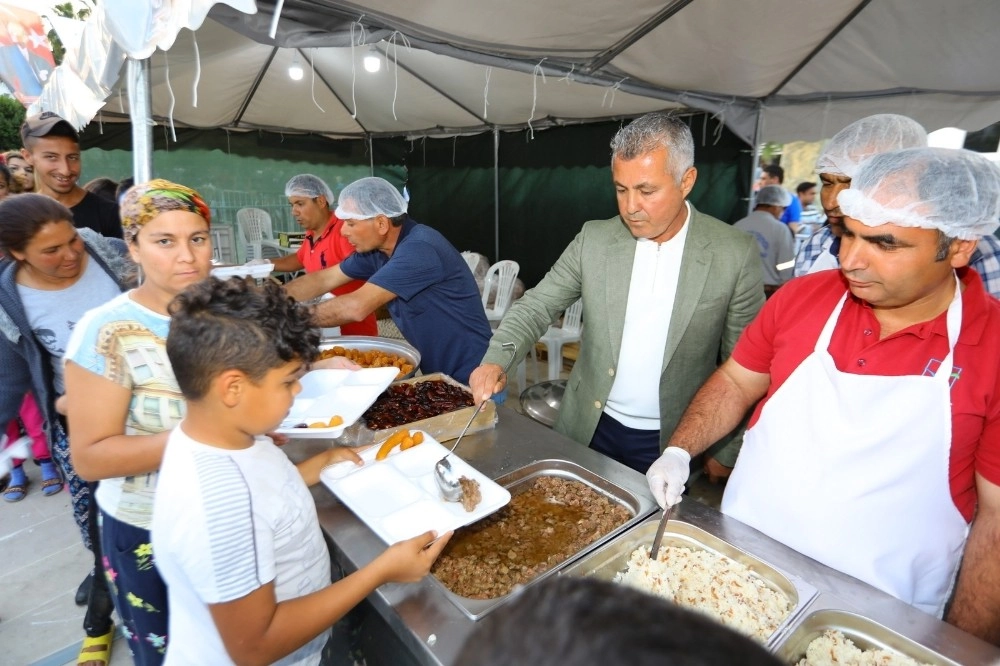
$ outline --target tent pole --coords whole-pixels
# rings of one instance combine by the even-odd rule
[[[752,163],[750,171],[750,185],[749,190],[750,194],[747,204],[747,214],[749,215],[753,210],[754,201],[753,188],[755,181],[757,166],[760,159],[761,147],[761,138],[763,126],[763,105],[758,105],[757,110],[757,114],[754,132],[753,155]]]
[[[135,183],[148,182],[152,177],[152,129],[150,83],[150,59],[136,60],[128,57],[127,64],[128,89],[132,135],[133,175]]]
[[[368,143],[368,147],[370,162],[370,175],[374,177],[374,167],[373,144],[373,139],[371,133],[367,134]]]
[[[500,261],[500,222],[499,199],[499,174],[498,165],[499,143],[499,129],[494,127],[493,131],[494,143],[494,241],[495,261]]]

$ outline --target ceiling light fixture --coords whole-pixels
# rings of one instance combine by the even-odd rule
[[[363,59],[363,65],[365,70],[370,73],[377,73],[381,67],[381,58],[380,54],[376,48],[375,44],[372,44],[368,52]]]
[[[304,75],[304,71],[301,65],[299,52],[296,50],[291,64],[288,69],[288,76],[294,81],[299,81],[303,79]]]

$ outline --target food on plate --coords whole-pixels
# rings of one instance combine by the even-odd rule
[[[391,385],[362,416],[370,430],[380,430],[394,427],[464,408],[474,404],[471,394],[462,387],[440,380],[427,380],[418,382]]]
[[[627,571],[617,573],[614,580],[701,612],[744,634],[764,642],[771,636],[792,609],[792,604],[787,595],[770,587],[743,564],[722,555],[699,549],[673,546],[662,546],[657,560],[650,559],[650,546],[641,546],[630,555]]]
[[[395,366],[399,371],[396,379],[404,377],[414,370],[413,364],[405,357],[387,351],[375,349],[366,351],[340,346],[335,346],[321,351],[318,359],[325,359],[337,356],[342,356],[363,367],[368,368],[391,367]]]
[[[400,450],[407,450],[423,442],[423,433],[420,431],[416,431],[411,436],[404,438],[400,446]]]
[[[403,443],[403,440],[411,436],[408,430],[399,430],[391,435],[381,446],[376,455],[376,460],[380,461],[386,459],[393,448]]]
[[[334,415],[327,421],[314,421],[310,423],[302,422],[291,426],[296,429],[303,428],[311,428],[315,429],[334,428],[343,425],[344,421],[343,417],[339,415]]]
[[[632,515],[626,508],[581,482],[552,476],[541,476],[531,481],[515,494],[507,506],[481,521],[457,530],[431,571],[448,589],[459,596],[476,599],[490,599],[507,595],[517,585],[526,583],[570,558],[584,548],[628,521]]]
[[[464,509],[468,512],[472,512],[479,504],[482,500],[482,496],[479,481],[463,476],[459,479],[461,490],[461,503]]]
[[[841,665],[862,666],[931,666],[894,651],[879,649],[862,650],[838,630],[826,630],[823,635],[815,639],[808,645],[805,658],[797,662],[797,666],[836,666]]]

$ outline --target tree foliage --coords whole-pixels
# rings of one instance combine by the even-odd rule
[[[0,96],[0,150],[4,151],[21,148],[20,127],[25,118],[26,110],[15,98],[8,96]]]
[[[78,10],[74,9],[72,2],[65,2],[65,3],[54,5],[52,9],[55,14],[61,17],[70,19],[85,20],[90,16],[91,10],[85,7]],[[52,47],[53,58],[56,65],[60,65],[65,54],[65,49],[55,30],[51,29],[47,34],[48,39]]]

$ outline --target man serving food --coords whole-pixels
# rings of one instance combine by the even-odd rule
[[[415,222],[407,213],[408,203],[389,182],[377,177],[367,177],[351,183],[341,193],[335,216],[345,221],[341,231],[356,251],[340,263],[298,278],[285,286],[288,293],[298,300],[307,300],[355,280],[366,280],[365,284],[355,291],[318,304],[314,311],[314,322],[321,326],[339,326],[360,320],[385,304],[394,322],[405,337],[421,354],[421,369],[424,374],[442,372],[463,383],[467,383],[471,372],[485,352],[489,341],[490,329],[475,280],[458,251],[434,228]]]
[[[825,271],[794,280],[777,292],[742,335],[732,355],[700,388],[661,456],[647,471],[650,488],[661,505],[678,503],[688,476],[688,461],[732,429],[758,400],[722,504],[723,512],[821,562],[867,582],[931,614],[941,616],[953,590],[947,621],[988,641],[1000,642],[1000,466],[1000,349],[992,338],[1000,327],[1000,302],[988,295],[977,272],[966,268],[979,238],[996,230],[1000,213],[1000,170],[980,155],[961,150],[918,148],[879,154],[866,161],[838,200],[845,217],[839,271]]]

